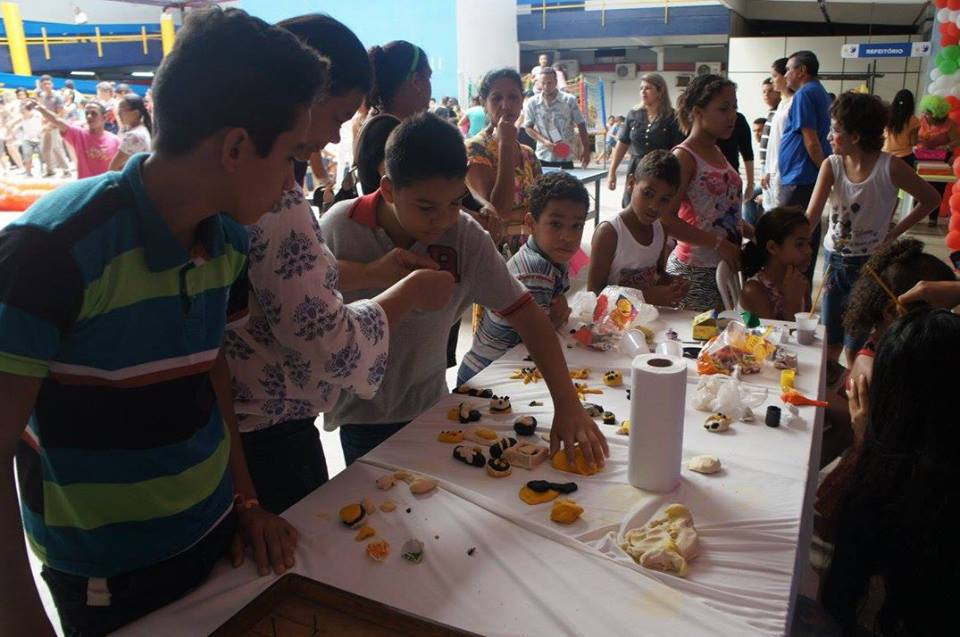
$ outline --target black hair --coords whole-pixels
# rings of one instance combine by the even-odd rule
[[[803,66],[806,70],[808,75],[815,77],[819,74],[819,62],[816,56],[812,51],[806,50],[801,50],[793,53],[788,57],[794,59],[796,65]]]
[[[140,113],[141,117],[141,121],[143,125],[148,131],[152,131],[152,120],[144,99],[132,91],[125,95],[121,100],[127,107]]]
[[[623,122],[627,121],[626,120],[625,116],[621,115],[619,116],[618,117],[618,121]]]
[[[744,278],[748,278],[756,274],[766,265],[769,255],[767,244],[771,241],[781,246],[798,227],[809,223],[804,213],[801,209],[793,207],[777,207],[762,215],[755,226],[755,237],[743,249],[742,257]]]
[[[48,75],[49,74],[45,74],[40,76],[39,80],[41,83],[45,81],[51,81],[52,83],[52,76]]]
[[[385,149],[387,140],[393,131],[401,122],[397,117],[387,114],[382,114],[373,117],[365,122],[358,138],[355,161],[357,167],[358,177],[364,194],[372,193],[379,188],[380,178],[379,167],[385,158]]]
[[[915,239],[901,239],[880,249],[870,257],[851,292],[843,319],[844,329],[854,337],[867,338],[874,328],[884,320],[884,312],[891,300],[885,291],[867,271],[868,267],[880,277],[893,293],[899,296],[921,281],[952,281],[956,278],[951,268],[939,258],[924,252],[924,243]]]
[[[276,25],[293,33],[307,45],[329,59],[330,65],[328,90],[330,95],[341,96],[353,90],[358,90],[365,95],[370,91],[373,84],[373,71],[365,48],[357,36],[344,24],[326,14],[316,13],[299,16],[282,21]]]
[[[891,112],[890,121],[888,127],[895,134],[899,134],[903,131],[910,119],[914,114],[916,106],[914,94],[908,89],[900,89],[896,94],[891,105]]]
[[[771,85],[772,87],[773,81],[772,77],[768,76],[762,81],[762,85]]]
[[[689,134],[692,129],[693,121],[693,107],[706,108],[710,101],[721,91],[728,87],[736,88],[736,84],[730,80],[717,75],[706,74],[696,76],[690,83],[686,90],[679,96],[677,107],[677,118],[684,131]]]
[[[485,101],[489,95],[493,85],[497,80],[504,79],[509,79],[517,84],[518,88],[523,92],[523,82],[519,73],[515,70],[511,68],[506,67],[491,71],[484,75],[479,87],[478,92],[480,99]]]
[[[92,99],[84,102],[83,109],[94,108],[98,110],[101,115],[106,115],[107,111],[107,108],[101,101]]]
[[[292,128],[303,110],[326,89],[328,63],[286,30],[273,26],[238,9],[211,8],[189,12],[173,48],[162,61],[153,82],[154,122],[154,149],[162,155],[179,156],[186,154],[211,136],[227,128],[244,128],[250,136],[260,157],[269,154],[277,137]]]
[[[884,143],[884,131],[889,120],[889,111],[886,104],[878,96],[851,92],[845,92],[831,105],[830,116],[838,122],[847,133],[860,136],[858,144],[863,151],[869,153],[879,152],[882,148]]]
[[[14,95],[21,93],[21,91],[24,95],[28,95],[28,91],[24,88],[20,87],[15,89],[14,93],[16,94]]]
[[[570,201],[582,205],[585,216],[589,209],[590,203],[589,195],[586,189],[578,179],[563,171],[556,171],[541,175],[531,186],[528,192],[530,211],[533,217],[538,220],[549,202],[555,200]]]
[[[75,88],[75,84],[73,80],[69,79],[68,79],[64,81],[64,87],[67,88],[73,89]]]
[[[779,75],[783,76],[786,75],[788,58],[784,57],[785,58],[778,58],[772,63],[771,68],[776,71]]]
[[[867,632],[876,635],[943,635],[950,607],[957,602],[959,560],[952,531],[960,497],[956,486],[960,473],[954,454],[960,443],[960,427],[956,427],[956,381],[953,373],[960,344],[960,317],[947,310],[919,308],[893,322],[878,344],[869,390],[867,424],[857,463],[846,485],[838,511],[833,556],[822,583],[821,600],[825,609],[837,622],[844,635],[860,634],[859,616],[873,577],[881,578],[883,602]]]
[[[637,164],[634,174],[635,181],[654,178],[662,181],[675,189],[679,188],[682,177],[682,169],[679,160],[669,151],[662,149],[658,149],[646,153]]]
[[[763,117],[759,117],[754,120],[753,119],[753,124],[758,124],[765,125],[767,121],[767,119]]]
[[[374,82],[367,98],[367,104],[372,108],[382,111],[388,110],[398,89],[416,73],[425,73],[430,69],[428,57],[423,49],[407,41],[397,40],[381,46],[376,45],[370,48],[368,54],[374,74]]]
[[[397,190],[431,178],[464,179],[467,171],[466,149],[462,133],[447,120],[427,111],[401,123],[390,135],[387,141],[385,152],[386,173]]]
[[[550,75],[557,76],[557,70],[552,66],[546,66],[541,68],[540,75]]]

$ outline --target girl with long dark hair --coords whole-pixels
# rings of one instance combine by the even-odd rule
[[[911,168],[915,166],[916,161],[913,149],[917,142],[917,135],[920,124],[919,118],[914,114],[915,108],[915,101],[913,93],[907,89],[901,89],[895,96],[890,106],[890,120],[885,130],[885,139],[883,151],[904,160]]]
[[[132,155],[143,152],[150,152],[151,146],[152,121],[144,99],[131,91],[119,100],[117,111],[122,129],[119,150],[110,163],[109,170],[121,170]]]

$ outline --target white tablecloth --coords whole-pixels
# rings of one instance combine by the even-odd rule
[[[767,404],[779,404],[779,371],[769,368],[746,381],[769,388],[768,397],[753,424],[737,423],[725,434],[706,433],[702,425],[705,414],[687,407],[683,458],[705,453],[717,455],[724,465],[719,475],[702,475],[683,469],[681,485],[671,494],[652,494],[632,488],[626,481],[627,438],[616,435],[614,426],[605,426],[612,453],[604,471],[588,478],[556,471],[547,463],[530,472],[516,467],[508,478],[494,479],[451,458],[452,445],[436,442],[437,430],[457,427],[445,418],[446,411],[466,397],[451,395],[368,455],[284,514],[302,532],[295,572],[450,625],[487,635],[594,634],[713,635],[783,634],[790,616],[801,566],[806,560],[823,410],[801,408],[802,423],[772,429],[762,423]],[[236,571],[223,563],[204,586],[185,598],[122,630],[123,635],[208,634],[271,584],[275,577],[258,578],[249,563]],[[701,552],[685,579],[640,568],[616,546],[616,534],[646,522],[662,505],[680,501],[692,510],[701,540]],[[508,378],[527,354],[521,346],[487,369],[470,384],[511,396],[513,415],[490,417],[482,404],[483,425],[513,437],[512,422],[519,414],[535,415],[543,432],[550,426],[551,404],[544,382],[526,385]],[[605,393],[588,397],[624,419],[629,417],[627,358],[578,349],[565,349],[570,367],[592,367],[589,385],[602,387]],[[393,555],[381,565],[371,561],[337,517],[339,507],[368,496],[377,503],[389,497],[400,504],[394,513],[375,512],[368,523],[393,546]],[[518,489],[530,479],[578,482],[579,490],[572,496],[586,509],[580,521],[567,527],[549,521],[550,504],[530,506],[517,499]],[[823,350],[820,339],[815,346],[789,346],[800,354],[797,388],[808,396],[823,395]],[[424,496],[412,496],[405,484],[380,492],[373,480],[398,467],[438,477],[442,488]],[[426,544],[425,563],[416,566],[399,558],[401,544],[413,536]],[[690,313],[665,312],[659,326],[672,326],[684,339],[690,335]],[[608,369],[621,369],[627,377],[624,388],[603,388],[599,377]],[[688,380],[688,402],[698,378],[692,360]],[[529,407],[531,400],[543,400],[544,407]]]

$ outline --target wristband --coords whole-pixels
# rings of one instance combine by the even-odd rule
[[[247,498],[240,494],[236,494],[234,498],[234,508],[237,513],[241,513],[260,506],[260,501],[256,498]]]

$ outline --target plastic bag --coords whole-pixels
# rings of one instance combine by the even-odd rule
[[[602,351],[608,351],[617,347],[624,333],[631,328],[643,329],[641,324],[652,322],[660,315],[654,306],[645,304],[642,293],[637,289],[618,286],[606,286],[598,296],[588,292],[576,294],[571,305],[571,316],[580,319],[581,325],[574,333],[574,338],[585,347]]]
[[[744,374],[760,373],[762,366],[762,362],[772,354],[777,347],[767,337],[771,331],[770,326],[763,330],[750,330],[741,322],[731,321],[719,335],[710,340],[702,350],[697,361],[698,373],[702,375],[717,374],[731,375],[738,364]]]

